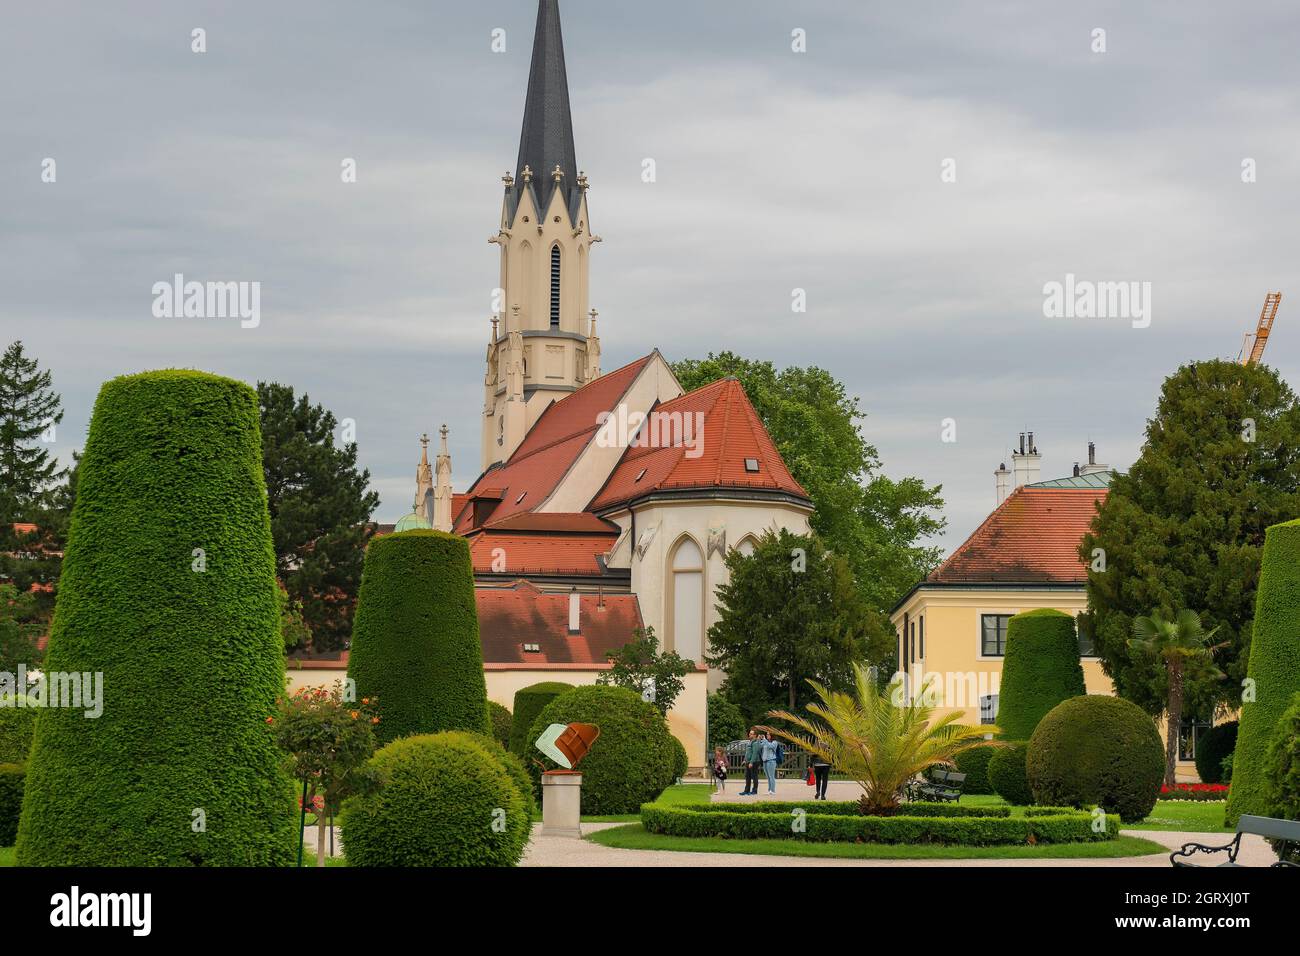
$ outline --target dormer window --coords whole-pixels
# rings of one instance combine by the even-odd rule
[[[745,458],[744,463],[745,471],[749,473],[759,473],[759,461],[755,458]]]
[[[526,496],[527,492],[525,491],[520,494],[517,498],[515,504],[517,505],[521,503]]]
[[[638,482],[643,478],[646,473],[647,469],[643,467],[638,473],[634,480],[634,484]]]
[[[523,643],[523,649],[525,653],[540,653],[540,644],[536,643]]]

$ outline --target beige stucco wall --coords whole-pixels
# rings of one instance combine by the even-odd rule
[[[785,529],[801,535],[809,530],[807,510],[779,502],[732,499],[659,500],[636,508],[635,530],[638,537],[649,527],[658,526],[655,536],[644,556],[637,557],[630,534],[625,537],[611,559],[611,566],[632,567],[631,590],[637,594],[645,624],[654,627],[664,649],[675,649],[671,623],[671,557],[678,542],[687,536],[692,538],[705,556],[703,617],[704,634],[718,618],[714,595],[718,586],[729,578],[722,552],[708,553],[709,528],[717,526],[725,527],[727,549],[735,548],[747,537],[757,538],[766,530]],[[709,669],[709,690],[717,690],[726,675],[717,669]],[[626,511],[609,516],[626,530],[633,524],[630,513]]]
[[[668,715],[669,728],[685,747],[692,768],[704,766],[707,718],[707,675],[702,671],[685,676],[685,686]],[[485,669],[488,698],[512,710],[515,692],[524,687],[546,681],[556,681],[580,686],[594,684],[603,667],[564,666],[533,670],[503,669],[490,665]],[[346,679],[346,669],[332,669],[288,670],[288,689],[291,693],[303,687],[332,687],[334,682]]]

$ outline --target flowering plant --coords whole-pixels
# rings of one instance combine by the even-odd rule
[[[1221,784],[1189,783],[1178,783],[1171,788],[1166,785],[1162,785],[1160,793],[1164,799],[1207,801],[1224,800],[1228,797],[1229,786]]]

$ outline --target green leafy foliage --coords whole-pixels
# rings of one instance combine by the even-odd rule
[[[582,795],[582,813],[590,815],[609,815],[633,813],[644,803],[654,800],[672,783],[676,754],[673,737],[659,711],[633,691],[617,687],[591,685],[574,688],[548,703],[533,721],[528,739],[535,740],[549,724],[591,723],[600,728],[600,735],[579,767],[583,776]],[[548,758],[539,758],[530,763],[530,772],[537,781],[542,770],[558,767]]]
[[[892,633],[868,607],[854,583],[852,571],[845,559],[830,552],[816,535],[797,535],[784,530],[766,532],[758,541],[751,557],[734,548],[725,557],[730,579],[716,588],[718,619],[709,629],[708,663],[728,674],[722,692],[745,713],[761,714],[779,706],[794,712],[812,699],[809,680],[840,691],[854,685],[853,663],[886,660],[895,641]]]
[[[311,643],[311,632],[303,617],[301,602],[292,599],[282,585],[277,590],[280,618],[280,630],[286,652],[305,648]]]
[[[488,732],[486,689],[468,544],[463,537],[419,528],[375,539],[367,550],[348,669],[359,697],[374,697],[382,701],[383,713],[375,734],[382,743],[410,735],[452,730]]]
[[[721,746],[725,748],[729,743],[745,739],[750,725],[746,721],[742,712],[737,706],[721,694],[713,693],[707,696],[708,744],[711,753],[714,747]]]
[[[0,673],[17,675],[20,665],[25,665],[27,670],[35,669],[43,657],[36,646],[42,627],[35,597],[29,593],[21,593],[10,583],[0,583]]]
[[[335,433],[340,426],[333,414],[304,395],[295,399],[293,388],[276,383],[258,383],[263,462],[278,574],[293,601],[300,604],[316,650],[332,650],[344,647],[350,635],[366,545],[372,533],[371,517],[380,502],[377,493],[368,490],[369,471],[357,469],[357,447],[354,441],[336,444]]]
[[[1163,660],[1136,652],[1129,644],[1133,619],[1160,608],[1168,618],[1179,608],[1198,608],[1203,625],[1227,644],[1216,660],[1229,679],[1191,680],[1184,689],[1187,713],[1207,715],[1219,704],[1237,705],[1246,671],[1265,529],[1300,514],[1300,406],[1291,390],[1271,368],[1216,360],[1186,364],[1165,381],[1154,418],[1149,419],[1142,454],[1127,474],[1114,476],[1092,531],[1081,542],[1080,555],[1091,567],[1095,548],[1104,550],[1105,570],[1088,571],[1088,601],[1094,614],[1096,649],[1119,694],[1156,716],[1168,702],[1167,671]]]
[[[33,707],[19,706],[21,695],[2,695],[0,699],[0,764],[16,763],[21,764],[27,761],[32,743],[37,710]]]
[[[493,738],[504,747],[509,747],[513,723],[511,711],[504,706],[494,701],[488,700],[489,719]]]
[[[685,686],[684,677],[696,669],[696,664],[672,651],[660,652],[658,639],[652,627],[635,629],[632,640],[617,651],[606,653],[612,668],[597,677],[596,684],[624,687],[641,694],[647,686],[653,687],[653,703],[661,714],[666,715]]]
[[[49,673],[100,673],[106,698],[100,717],[87,720],[82,709],[48,708],[40,713],[27,771],[25,806],[16,847],[19,865],[93,866],[286,865],[293,859],[295,836],[291,791],[268,721],[284,688],[283,642],[280,636],[273,554],[261,464],[256,395],[243,383],[195,371],[161,371],[117,378],[104,385],[96,402],[80,471],[78,493],[44,670]]]
[[[679,781],[685,776],[689,768],[689,759],[685,747],[676,736],[672,736],[671,741],[673,745],[674,755],[673,772],[672,774],[674,781]]]
[[[986,745],[973,747],[958,754],[953,758],[957,771],[966,775],[963,787],[963,794],[982,795],[995,793],[988,775],[989,763],[996,752],[1002,748]]]
[[[300,785],[306,782],[308,802],[320,796],[325,815],[337,814],[345,798],[365,786],[359,771],[375,752],[376,742],[373,728],[379,722],[377,701],[369,698],[354,702],[344,701],[341,681],[332,690],[321,687],[302,688],[282,703],[273,725],[276,743],[287,756],[286,771]]]
[[[1288,820],[1300,820],[1300,693],[1297,693],[1276,726],[1266,753],[1266,793],[1268,800],[1268,816]],[[1286,858],[1291,862],[1300,862],[1300,850],[1293,850]]]
[[[498,740],[483,734],[469,734],[495,757],[499,760],[519,790],[524,799],[526,812],[531,819],[538,808],[534,788],[534,782],[524,762],[517,756],[506,749]]]
[[[1081,807],[1096,806],[1130,824],[1144,820],[1156,806],[1164,773],[1164,751],[1152,717],[1131,702],[1109,695],[1078,696],[1060,704],[1043,718],[1030,741],[1026,766],[1030,788],[1037,803]]]
[[[1238,721],[1234,720],[1216,725],[1199,736],[1196,741],[1195,756],[1195,763],[1201,782],[1209,784],[1225,782],[1224,775],[1224,761],[1230,759],[1235,749],[1239,726]]]
[[[536,755],[534,745],[537,735],[529,735],[538,714],[555,698],[573,689],[574,685],[551,681],[530,685],[517,691],[514,698],[513,719],[509,749],[527,763],[531,763]]]
[[[43,440],[49,429],[62,422],[63,414],[60,396],[53,391],[50,371],[40,369],[37,360],[26,355],[22,341],[14,341],[0,357],[0,524],[7,525],[16,521],[32,521],[51,504],[51,488],[64,475],[50,451],[49,442]]]
[[[1028,780],[1026,769],[1028,746],[1026,742],[1015,742],[1009,746],[999,749],[989,759],[987,769],[988,780],[992,790],[1009,803],[1017,806],[1031,804],[1034,799]]]
[[[24,788],[25,769],[20,764],[0,763],[0,847],[14,846],[19,824]]]
[[[1074,618],[1056,609],[1038,609],[1014,615],[1008,623],[1005,654],[999,692],[997,721],[1006,739],[1027,741],[1043,716],[1062,701],[1086,693]]]
[[[532,828],[527,801],[507,769],[480,736],[459,731],[409,737],[389,743],[375,754],[369,765],[377,784],[370,791],[347,800],[342,819],[342,835],[350,867],[512,867],[520,861]]]
[[[1268,528],[1263,555],[1247,678],[1252,691],[1241,707],[1239,734],[1234,754],[1232,783],[1226,815],[1229,825],[1235,825],[1241,813],[1267,815],[1267,750],[1276,728],[1293,697],[1300,689],[1300,519]]]
[[[864,439],[861,424],[866,417],[857,400],[827,371],[817,367],[788,367],[779,372],[771,362],[751,360],[727,351],[673,364],[673,371],[688,392],[728,376],[736,376],[794,477],[807,491],[815,506],[812,527],[830,549],[848,559],[856,589],[867,607],[883,616],[910,587],[938,564],[942,550],[924,543],[943,529],[941,489],[912,476],[895,480],[884,475],[877,449]]]

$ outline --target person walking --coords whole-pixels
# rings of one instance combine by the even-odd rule
[[[814,754],[812,761],[812,766],[815,782],[815,800],[826,800],[826,794],[829,777],[830,763],[823,757]]]
[[[715,747],[713,763],[713,775],[715,783],[715,792],[721,793],[725,793],[725,784],[727,777],[727,760],[723,748],[719,747]]]
[[[756,795],[758,791],[758,776],[761,757],[761,743],[756,727],[751,727],[748,734],[748,741],[745,753],[745,786],[740,795]]]
[[[777,767],[783,755],[783,748],[775,742],[771,731],[769,729],[760,742],[760,755],[765,771],[768,784],[768,794],[776,794],[776,777]]]

